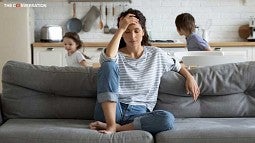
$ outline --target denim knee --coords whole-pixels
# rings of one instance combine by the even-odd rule
[[[110,76],[118,74],[119,71],[117,63],[113,61],[106,61],[102,63],[98,73],[100,78],[100,76],[102,76],[106,75],[110,75]]]
[[[174,125],[174,123],[175,119],[173,114],[167,111],[161,110],[156,110],[153,112],[156,112],[159,116],[159,117],[162,122],[163,123],[159,125],[162,125],[158,128],[160,128],[163,130],[161,131],[173,129]]]
[[[169,130],[173,128],[174,126],[174,121],[175,119],[172,113],[162,110],[155,110],[155,111],[148,113],[143,116],[142,116],[135,118],[133,124],[136,130],[137,129],[144,130],[149,132],[153,134],[155,134],[159,132]]]
[[[116,62],[112,61],[106,61],[108,62],[103,62],[98,72],[97,90],[97,98],[99,103],[106,101],[112,101],[116,102],[118,99],[117,95],[118,91],[119,81],[119,70],[117,65]]]

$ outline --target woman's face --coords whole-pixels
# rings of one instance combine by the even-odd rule
[[[123,38],[125,42],[127,47],[132,47],[141,46],[141,43],[143,39],[144,33],[144,32],[140,24],[138,23],[134,24],[130,24],[125,32],[124,31]]]
[[[63,42],[64,46],[68,53],[68,54],[72,54],[77,50],[77,46],[78,46],[74,41],[73,39],[65,37],[63,40]]]

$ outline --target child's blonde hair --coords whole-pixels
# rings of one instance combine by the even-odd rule
[[[183,13],[179,15],[178,15],[175,20],[175,22],[177,29],[178,30],[180,31],[181,29],[185,31],[189,31],[187,32],[191,33],[195,31],[195,20],[193,16],[191,14],[187,13]]]

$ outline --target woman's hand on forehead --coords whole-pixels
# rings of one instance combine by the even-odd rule
[[[139,19],[136,18],[134,14],[129,14],[124,17],[121,17],[120,22],[120,27],[124,26],[122,27],[126,29],[130,24],[135,24],[139,22]]]

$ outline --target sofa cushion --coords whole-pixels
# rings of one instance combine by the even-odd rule
[[[90,67],[85,68],[79,67],[68,67],[46,66],[34,65],[26,63],[15,61],[9,61],[3,66],[2,79],[3,84],[8,83],[6,84],[11,84],[25,88],[54,95],[65,96],[90,97],[96,97],[96,79],[97,69]],[[3,93],[4,95],[4,90]]]
[[[255,143],[255,118],[177,118],[176,121],[175,126],[173,130],[166,131],[158,133],[155,137],[157,143],[170,143],[168,142],[175,143]]]
[[[4,124],[0,127],[0,141],[4,143],[13,143],[11,142],[20,143],[110,143],[108,142],[115,143],[153,143],[153,136],[149,132],[137,130],[129,131],[118,132],[113,134],[106,134],[98,133],[97,131],[88,129],[88,124],[92,121],[84,120],[79,120],[65,119],[67,120],[59,119],[10,119]]]
[[[246,117],[255,116],[255,71],[255,61],[247,62],[231,64],[227,64],[205,67],[198,68],[190,70],[190,71],[196,79],[201,91],[200,95],[197,101],[193,101],[192,97],[186,94],[184,84],[185,86],[185,79],[180,74],[173,72],[168,72],[164,74],[161,80],[159,91],[159,95],[157,104],[155,109],[160,109],[167,110],[171,112],[177,117]]]
[[[3,76],[2,80],[3,90],[2,103],[4,119],[6,120],[12,118],[54,118],[58,119],[62,118],[83,119],[93,119],[94,108],[96,100],[96,77],[97,69],[89,68],[68,67],[40,66],[19,62],[10,61],[3,66]]]

